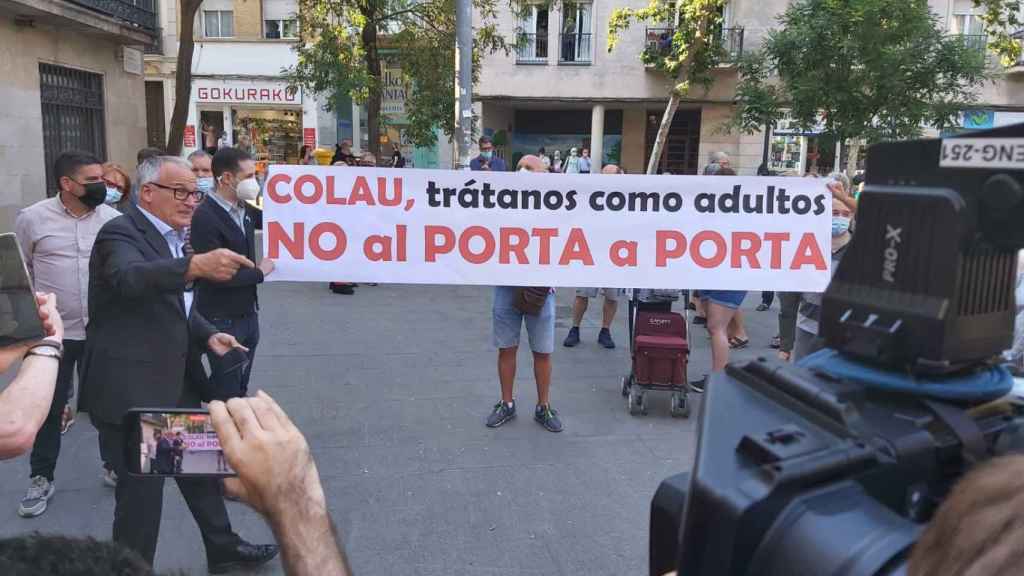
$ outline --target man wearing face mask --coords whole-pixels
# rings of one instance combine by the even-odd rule
[[[470,163],[471,170],[476,171],[496,171],[501,172],[508,171],[505,162],[502,158],[495,156],[493,141],[487,136],[482,136],[478,142],[480,153],[477,157],[472,159]]]
[[[21,517],[35,517],[44,513],[55,489],[54,474],[61,446],[61,416],[73,385],[73,374],[80,369],[85,346],[88,303],[89,262],[94,242],[101,227],[120,213],[104,204],[107,194],[102,163],[91,155],[79,152],[64,152],[55,161],[53,171],[59,194],[21,210],[16,219],[15,229],[36,290],[56,294],[58,311],[64,322],[63,352],[53,397],[46,420],[36,436],[30,459],[30,486],[18,509]],[[107,469],[105,477],[109,484],[117,481],[113,471]]]
[[[213,194],[215,187],[215,182],[212,170],[212,156],[203,150],[196,150],[190,154],[187,158],[192,167],[192,171],[196,178],[197,184],[197,189],[201,191],[207,196]]]
[[[260,213],[247,202],[257,199],[260,189],[255,177],[255,162],[247,152],[236,148],[225,148],[217,151],[212,160],[212,173],[217,183],[215,190],[196,208],[191,225],[191,242],[195,253],[201,254],[224,247],[255,261],[255,229],[260,227]],[[264,259],[257,268],[240,268],[233,278],[225,282],[200,281],[197,286],[197,308],[218,330],[232,335],[247,349],[248,363],[240,367],[228,357],[223,358],[209,355],[212,372],[213,396],[221,400],[246,396],[253,358],[259,339],[257,287],[274,269],[274,260]]]
[[[803,293],[798,311],[796,335],[793,352],[793,360],[796,361],[824,347],[824,339],[819,337],[819,321],[822,293]],[[833,194],[832,209],[832,274],[834,275],[852,237],[850,227],[855,213],[846,202],[838,183],[830,183],[828,187]]]

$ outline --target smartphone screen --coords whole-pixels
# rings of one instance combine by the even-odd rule
[[[126,438],[126,462],[130,472],[137,475],[169,477],[190,476],[230,476],[235,474],[226,461],[208,412],[204,410],[169,409],[165,410],[134,410],[126,414],[124,423]]]
[[[40,318],[31,282],[15,234],[0,234],[0,347],[7,346],[23,342],[42,339],[46,335]]]

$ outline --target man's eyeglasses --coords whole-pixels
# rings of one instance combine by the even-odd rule
[[[190,197],[197,202],[201,202],[205,197],[205,192],[198,190],[188,190],[183,188],[167,186],[154,181],[148,183],[163,189],[171,191],[175,199],[179,201],[185,201]]]

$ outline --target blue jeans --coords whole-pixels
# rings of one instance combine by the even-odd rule
[[[238,317],[216,317],[208,319],[219,331],[232,335],[244,346],[248,348],[248,364],[240,370],[225,372],[229,367],[224,359],[211,352],[207,356],[212,370],[211,382],[215,391],[214,395],[216,399],[226,400],[233,397],[246,397],[255,353],[259,340],[259,331],[258,314],[254,312],[246,316]]]
[[[497,348],[502,349],[518,347],[523,323],[525,323],[532,352],[550,354],[554,349],[555,303],[555,294],[549,294],[539,314],[535,316],[525,315],[513,305],[517,291],[517,287],[497,286],[494,292],[492,341]]]

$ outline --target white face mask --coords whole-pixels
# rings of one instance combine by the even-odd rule
[[[252,177],[239,182],[236,188],[236,192],[240,200],[253,201],[257,199],[260,191],[260,187],[255,177]]]

